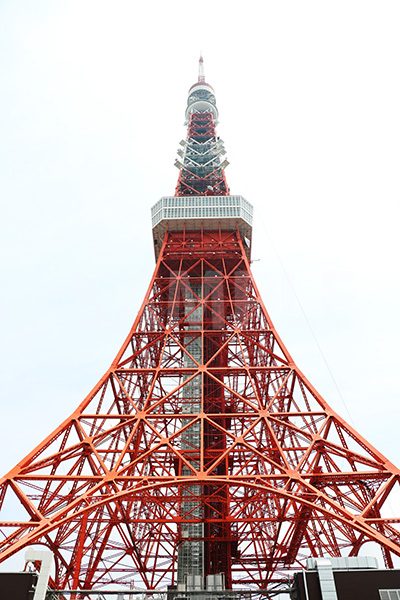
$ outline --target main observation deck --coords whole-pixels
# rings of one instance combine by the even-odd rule
[[[252,205],[240,195],[208,196],[169,196],[163,197],[151,208],[154,246],[156,259],[158,257],[166,231],[197,231],[203,229],[210,231],[239,231],[245,243],[246,255],[250,258],[252,232],[253,209]]]

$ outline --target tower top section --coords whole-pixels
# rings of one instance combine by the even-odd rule
[[[196,112],[208,112],[212,114],[216,123],[218,122],[218,110],[216,106],[216,101],[213,87],[205,81],[204,64],[203,56],[201,55],[199,59],[198,76],[198,81],[190,87],[188,95],[186,114],[186,124],[189,123],[191,115]]]
[[[186,112],[187,138],[181,141],[175,165],[180,171],[174,196],[163,197],[152,208],[153,241],[157,258],[167,231],[188,232],[200,231],[215,232],[222,231],[237,231],[242,238],[248,256],[250,258],[252,226],[252,206],[241,196],[230,194],[225,175],[225,169],[229,164],[225,157],[226,153],[222,139],[216,134],[216,124],[218,113],[213,88],[205,80],[203,56],[199,56],[198,81],[189,90]]]

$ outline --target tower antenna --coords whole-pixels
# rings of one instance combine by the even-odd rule
[[[198,76],[198,81],[199,83],[203,83],[205,82],[204,67],[204,59],[202,55],[202,53],[200,53],[199,61]]]

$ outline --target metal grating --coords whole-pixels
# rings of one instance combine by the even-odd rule
[[[230,231],[238,229],[243,237],[248,240],[249,256],[252,233],[253,207],[246,199],[238,195],[225,196],[173,196],[163,197],[151,208],[153,235],[156,257],[157,257],[166,231],[193,231],[205,228],[209,231],[225,230]]]
[[[379,592],[380,600],[400,600],[400,589],[394,589],[390,590],[379,590]]]
[[[243,218],[251,227],[253,216],[253,208],[251,204],[241,196],[233,196],[173,196],[161,198],[151,209],[153,228],[163,220],[173,220],[178,219],[182,220],[201,219],[216,219]]]

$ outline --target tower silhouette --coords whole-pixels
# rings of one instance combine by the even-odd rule
[[[55,556],[54,585],[60,589],[94,589],[113,583],[152,590],[176,586],[203,590],[213,576],[219,576],[218,585],[225,589],[249,587],[266,590],[286,580],[289,572],[303,567],[307,556],[355,556],[371,543],[379,547],[387,567],[393,566],[393,555],[400,555],[399,470],[355,431],[325,401],[302,374],[279,337],[264,306],[250,270],[252,207],[242,196],[230,195],[224,172],[227,163],[223,143],[216,134],[218,115],[213,88],[205,81],[201,57],[198,80],[190,89],[186,113],[188,132],[178,151],[179,178],[174,196],[164,197],[152,208],[153,239],[157,263],[139,313],[119,353],[101,380],[71,415],[0,481],[0,558],[2,562],[25,547],[40,544],[48,547]]]

